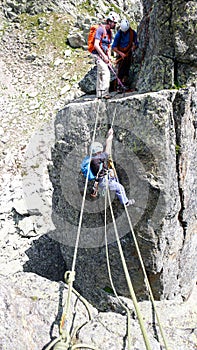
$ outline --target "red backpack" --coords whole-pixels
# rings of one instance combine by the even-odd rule
[[[107,34],[106,30],[104,25],[100,24],[96,24],[92,26],[91,26],[88,37],[88,51],[91,52],[94,50],[94,46],[95,36],[97,30],[99,26],[102,26],[104,32],[103,33],[102,37],[105,37]]]

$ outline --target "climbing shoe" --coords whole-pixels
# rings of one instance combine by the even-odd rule
[[[127,207],[134,204],[135,202],[135,200],[133,199],[129,199],[131,200],[127,200],[129,201],[125,204],[126,206]]]
[[[109,95],[104,95],[106,96],[101,97],[106,100],[111,98],[111,96]]]

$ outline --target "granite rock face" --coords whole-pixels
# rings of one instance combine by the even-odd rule
[[[61,317],[65,307],[65,303],[67,299],[67,286],[62,282],[53,282],[36,274],[32,273],[26,274],[22,272],[6,278],[1,278],[1,289],[0,293],[1,311],[0,345],[1,349],[19,349],[30,350],[46,349],[54,341],[58,340],[59,332],[58,330]],[[68,319],[71,330],[71,344],[81,343],[96,347],[101,350],[121,350],[124,345],[127,349],[127,318],[120,306],[118,312],[99,312],[86,301],[86,303],[81,299],[77,293],[73,292],[71,298],[70,309],[71,313]],[[183,350],[183,343],[186,349],[191,350],[195,348],[196,333],[195,332],[195,321],[196,309],[191,307],[195,301],[196,293],[194,293],[188,301],[184,303],[175,303],[168,301],[157,302],[157,308],[166,335],[169,340],[169,346],[178,350]],[[154,326],[150,303],[141,301],[140,305],[152,350],[159,350],[161,347],[158,338],[157,330]],[[145,349],[145,347],[138,322],[134,314],[134,308],[131,300],[122,298],[122,302],[126,303],[131,313],[131,325],[129,329],[132,344],[137,349]],[[115,307],[115,298],[111,297],[111,305]],[[76,327],[79,327],[76,338],[75,333]]]
[[[194,87],[180,90],[162,91],[157,93],[135,94],[126,97],[116,98],[107,103],[94,100],[81,103],[80,101],[71,103],[58,113],[55,124],[56,140],[52,153],[53,166],[50,171],[50,177],[54,188],[53,197],[53,222],[57,229],[53,234],[53,238],[62,243],[62,253],[69,269],[71,266],[81,207],[84,184],[84,178],[79,174],[81,161],[86,154],[93,133],[95,120],[97,119],[96,134],[97,139],[104,143],[109,124],[114,120],[114,129],[115,133],[112,156],[116,165],[120,182],[124,185],[129,198],[135,198],[135,205],[129,208],[131,220],[154,294],[157,299],[171,299],[179,295],[184,299],[188,297],[194,285],[196,272],[195,256],[196,250],[196,148],[193,106],[196,102],[196,93]],[[104,198],[102,192],[96,200],[91,201],[88,192],[84,209],[83,221],[79,245],[76,284],[84,294],[92,299],[104,289],[110,286],[106,264],[106,257],[104,233]],[[123,208],[112,193],[112,201],[118,229],[129,270],[138,298],[144,298],[146,294],[143,278],[135,245]],[[129,296],[113,229],[113,224],[108,206],[107,211],[107,224],[110,262],[115,285],[121,295]],[[92,189],[90,183],[88,190]]]
[[[187,84],[191,86],[196,84],[197,68],[197,49],[196,16],[197,6],[196,1],[191,1],[187,2],[183,0],[173,1],[161,1],[143,0],[144,14],[138,30],[139,45],[139,49],[141,56],[142,65],[139,74],[137,85],[138,91],[157,91],[161,89],[166,89],[171,88],[175,85],[182,86]]]

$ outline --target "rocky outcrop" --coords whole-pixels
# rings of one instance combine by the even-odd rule
[[[52,343],[59,334],[58,328],[67,297],[67,286],[61,282],[52,282],[47,279],[32,273],[27,274],[23,273],[19,273],[14,276],[1,279],[1,289],[0,293],[1,311],[0,347],[3,349],[16,349],[33,350],[44,349]],[[109,296],[113,307],[119,308],[119,312],[99,312],[88,303],[84,304],[77,293],[72,293],[70,308],[69,327],[72,323],[73,334],[78,326],[77,338],[73,335],[72,340],[72,344],[81,343],[96,347],[101,350],[122,350],[124,345],[125,349],[128,343],[127,334],[127,318],[124,312],[113,296]],[[174,303],[169,301],[165,301],[157,303],[157,309],[169,345],[171,349],[183,350],[183,343],[186,349],[194,349],[196,336],[195,331],[195,309],[191,307],[195,302],[196,295],[195,292],[186,303]],[[152,350],[159,350],[162,343],[157,327],[155,327],[154,318],[149,302],[142,302],[140,305]],[[145,349],[145,347],[137,319],[134,314],[134,308],[131,301],[121,297],[121,301],[125,303],[130,311],[131,318],[130,335],[132,345],[137,349]],[[6,324],[5,328],[2,327]]]
[[[72,103],[58,113],[55,124],[56,134],[56,142],[52,153],[53,167],[50,174],[54,189],[53,198],[53,221],[57,229],[52,237],[63,244],[62,249],[67,265],[71,266],[84,185],[83,180],[77,172],[80,167],[80,161],[86,154],[97,114],[99,119],[97,133],[97,137],[104,143],[107,126],[114,117],[115,138],[113,145],[113,156],[117,166],[120,180],[124,185],[129,196],[136,199],[134,207],[130,209],[131,218],[154,294],[157,299],[170,299],[181,295],[183,299],[187,299],[195,283],[196,269],[195,259],[196,237],[196,185],[195,181],[196,167],[196,149],[195,130],[193,125],[194,117],[192,106],[196,103],[196,92],[194,88],[189,88],[178,91],[162,91],[157,93],[137,94],[121,98],[116,97],[107,104],[94,100],[84,103]],[[90,202],[88,195],[83,218],[83,223],[79,246],[77,273],[78,279],[76,283],[83,293],[93,299],[96,292],[100,294],[102,290],[109,285],[104,244],[104,197],[100,196],[96,201]],[[114,197],[113,202],[118,228],[129,269],[138,297],[145,297],[145,287],[134,243],[123,210]],[[113,232],[113,225],[108,212],[109,247],[113,278],[119,293],[128,297],[128,293]],[[84,274],[87,278],[84,284]]]
[[[30,0],[16,1],[18,0],[14,1],[5,1],[3,5],[3,10],[6,17],[11,19],[13,20],[17,18],[17,15],[24,13],[30,13],[28,14],[33,15],[44,12],[58,10],[58,5],[57,1],[51,0],[49,1],[39,0],[35,2]]]
[[[89,1],[89,4],[84,5],[84,1],[82,0],[71,1],[63,0],[58,1],[54,0],[37,0],[36,2],[31,0],[13,0],[4,0],[2,6],[3,10],[6,17],[13,20],[17,18],[17,16],[23,13],[27,13],[31,15],[55,11],[58,12],[65,12],[71,14],[76,18],[80,13],[80,9],[83,8],[88,12],[101,18],[107,13],[109,12],[109,6],[105,4],[105,1],[99,0],[95,3],[94,1]],[[139,0],[135,1],[131,0],[124,1],[120,0],[112,0],[111,4],[118,13],[127,14],[131,19],[133,21],[139,20],[141,18],[142,10],[142,2]]]
[[[195,1],[184,2],[184,0],[172,1],[159,1],[155,2],[151,0],[143,0],[144,14],[138,30],[139,44],[139,49],[141,52],[141,58],[142,64],[138,79],[137,87],[139,91],[157,91],[161,89],[167,89],[175,86],[196,85],[197,59],[196,48],[197,44],[196,25],[196,15],[197,5]]]

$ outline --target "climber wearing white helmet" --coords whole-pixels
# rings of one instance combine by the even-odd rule
[[[92,152],[92,156],[90,164],[90,168],[93,174],[96,178],[91,195],[91,197],[96,197],[99,188],[106,190],[107,183],[110,190],[115,192],[117,197],[121,204],[128,206],[133,205],[136,201],[133,199],[128,199],[123,185],[119,183],[114,171],[108,159],[111,153],[112,144],[113,136],[113,130],[114,129],[110,128],[107,135],[105,148],[105,150],[100,142],[95,142],[91,145],[90,150]],[[106,175],[108,179],[107,182]]]
[[[128,84],[129,72],[132,61],[132,55],[133,51],[137,48],[138,44],[137,39],[137,33],[131,28],[128,20],[123,18],[120,24],[120,28],[116,34],[112,45],[112,50],[117,53],[118,77],[123,83],[123,85]]]
[[[106,18],[106,23],[99,26],[95,33],[94,40],[94,48],[92,53],[96,59],[97,69],[97,77],[96,92],[97,98],[106,98],[104,99],[110,98],[109,92],[110,80],[110,73],[108,65],[110,61],[110,48],[112,41],[112,29],[115,29],[116,24],[119,19],[119,15],[114,12],[110,12]]]
[[[100,152],[103,152],[103,145],[99,142],[96,142],[92,143],[92,144],[90,148],[90,150],[92,153],[94,155]]]
[[[119,15],[118,14],[114,12],[110,12],[107,16],[107,20],[109,20],[116,23],[119,21]]]
[[[120,24],[120,29],[124,32],[125,32],[129,29],[130,25],[128,20],[127,19],[123,19]]]

